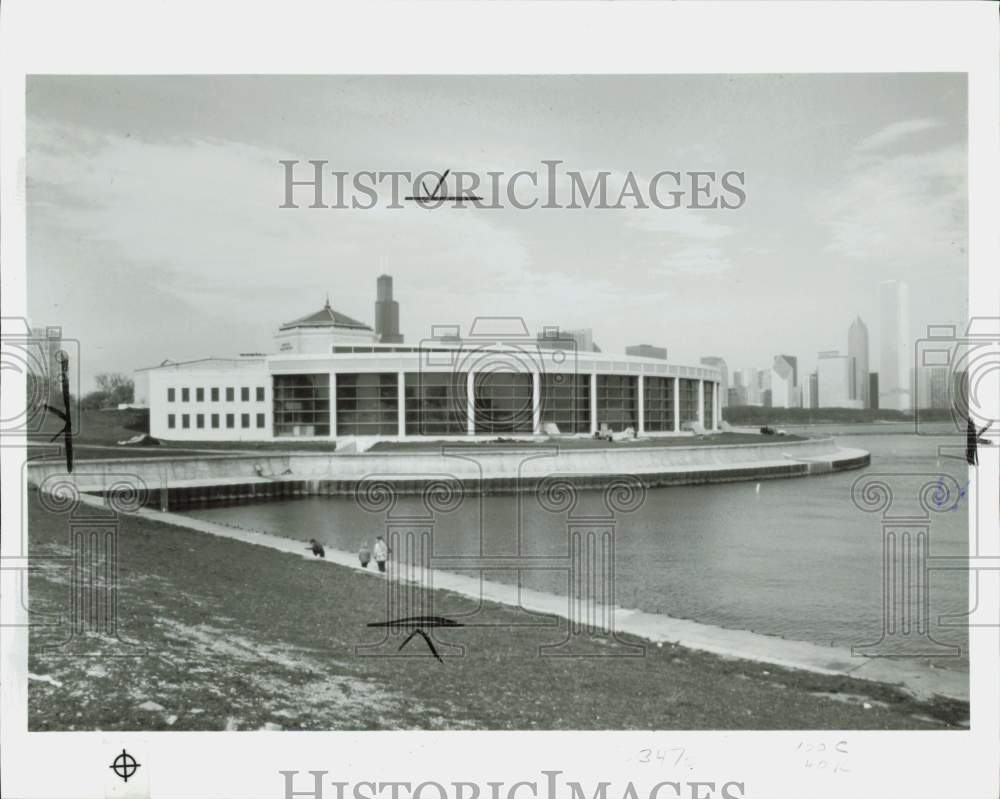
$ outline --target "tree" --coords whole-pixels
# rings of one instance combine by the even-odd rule
[[[118,404],[134,402],[134,384],[132,379],[119,373],[101,373],[96,376],[95,380],[98,390],[87,395],[84,399],[85,407],[98,408],[115,408]]]

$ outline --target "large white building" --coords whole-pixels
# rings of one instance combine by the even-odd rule
[[[892,280],[882,282],[879,287],[880,317],[879,408],[906,411],[912,410],[911,376],[913,364],[909,312],[909,291],[906,282]]]
[[[379,342],[377,334],[368,326],[332,309],[328,301],[321,310],[281,326],[275,335],[274,354],[165,363],[136,372],[137,400],[150,408],[150,435],[167,440],[312,440],[362,436],[396,439],[415,437],[453,438],[538,435],[555,425],[562,434],[590,435],[605,426],[616,432],[632,426],[640,435],[675,434],[699,423],[708,430],[720,428],[719,369],[671,364],[657,359],[578,350],[571,341],[565,348],[542,345],[523,327],[498,331],[479,319],[465,338],[450,332],[409,346]]]
[[[819,352],[817,358],[817,379],[818,407],[829,408],[862,408],[861,401],[850,397],[852,370],[850,358],[835,351]]]

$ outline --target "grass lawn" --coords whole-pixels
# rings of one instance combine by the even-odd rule
[[[485,626],[446,630],[439,639],[466,646],[466,655],[439,662],[431,657],[359,657],[355,645],[379,640],[380,632],[365,625],[385,618],[385,585],[381,578],[355,570],[135,517],[122,517],[118,539],[118,630],[133,648],[91,634],[65,644],[66,627],[32,627],[30,637],[29,730],[84,730],[361,729],[854,729],[945,728],[969,716],[966,702],[917,703],[891,687],[846,678],[822,676],[700,653],[671,645],[647,645],[646,657],[538,657],[537,646],[560,641],[562,629]],[[33,490],[28,496],[30,557],[69,556],[67,519],[42,509]],[[31,612],[57,615],[68,610],[70,586],[68,568],[35,560],[41,566],[30,574]],[[474,601],[439,591],[434,611],[453,617],[476,610]],[[509,607],[486,605],[483,610],[498,622],[520,620]],[[416,638],[405,651],[423,655],[427,647]],[[611,642],[608,653],[622,650]]]

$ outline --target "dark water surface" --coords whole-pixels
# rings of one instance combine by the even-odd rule
[[[939,446],[951,446],[959,456],[964,448],[963,436],[918,436],[877,425],[786,429],[790,432],[833,433],[841,445],[871,451],[872,463],[867,469],[817,477],[649,490],[643,505],[631,514],[618,514],[616,525],[616,601],[618,605],[715,625],[840,646],[876,641],[882,632],[882,516],[860,510],[852,501],[851,488],[858,477],[880,475],[895,493],[890,513],[919,513],[918,488],[939,475],[950,475],[963,487],[969,478],[961,458],[938,457]],[[517,553],[518,542],[524,555],[566,555],[568,551],[568,514],[544,509],[533,495],[467,497],[451,512],[437,514],[433,536],[435,556]],[[333,549],[352,551],[384,530],[383,514],[364,511],[350,498],[316,497],[285,501],[194,510],[192,516],[299,539],[317,538]],[[931,571],[930,584],[931,633],[937,641],[962,646],[961,658],[935,659],[935,665],[967,670],[966,637],[960,618],[938,621],[942,614],[962,614],[967,607],[968,574],[958,571]],[[965,555],[968,550],[968,504],[962,497],[955,510],[931,513],[931,555]],[[567,589],[565,573],[532,573],[521,576],[524,586],[564,594]],[[577,515],[604,509],[600,492],[585,492],[574,509]],[[402,497],[394,510],[398,514],[423,510],[420,497]],[[491,572],[488,579],[508,582],[517,579],[513,573]]]

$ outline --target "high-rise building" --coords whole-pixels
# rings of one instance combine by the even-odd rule
[[[851,370],[849,357],[836,351],[819,352],[817,358],[817,379],[818,407],[830,408],[834,407],[847,408],[862,408],[860,401],[850,397]]]
[[[403,338],[399,330],[399,304],[393,299],[393,280],[391,276],[383,274],[377,280],[377,297],[375,305],[375,332],[380,343],[403,343]]]
[[[950,375],[951,371],[948,366],[925,366],[917,370],[915,385],[916,390],[915,407],[921,409],[946,409],[951,406]]]
[[[547,327],[541,332],[537,334],[537,346],[542,348],[563,349],[574,346],[578,352],[601,352],[600,348],[593,340],[593,332],[591,328],[567,330],[554,326]]]
[[[668,352],[666,348],[648,344],[640,344],[634,345],[626,346],[625,351],[627,355],[667,360]]]
[[[863,408],[870,407],[869,392],[869,347],[868,328],[862,320],[859,315],[851,325],[848,332],[848,354],[851,369],[850,398],[860,400]]]
[[[777,357],[783,358],[790,366],[792,370],[792,386],[799,386],[798,376],[797,356],[783,354]]]
[[[745,393],[744,404],[753,406],[757,406],[761,405],[761,393],[759,383],[758,370],[755,368],[744,368],[733,371],[733,383],[734,387],[745,389]]]
[[[880,348],[879,381],[880,389],[879,404],[880,408],[908,411],[912,408],[911,372],[912,368],[909,310],[909,292],[907,284],[901,281],[892,280],[882,282],[879,287],[880,313]]]
[[[707,356],[700,359],[700,363],[720,370],[721,374],[721,387],[720,402],[724,408],[728,403],[729,376],[727,363],[723,358],[716,356]]]
[[[807,376],[802,385],[801,406],[804,408],[818,408],[818,376],[817,372],[812,372]]]
[[[774,357],[774,362],[770,371],[771,406],[784,408],[797,407],[795,400],[795,366],[788,360],[789,356],[779,355]]]
[[[875,410],[879,409],[879,372],[871,372],[869,375],[868,385],[869,397],[869,407]]]

